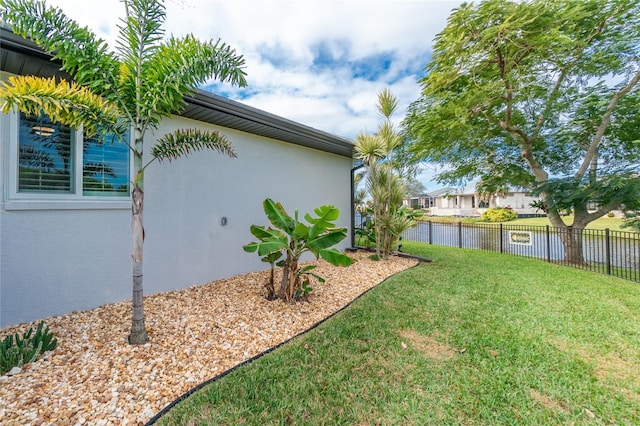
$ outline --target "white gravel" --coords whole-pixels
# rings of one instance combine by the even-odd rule
[[[269,271],[240,275],[181,290],[145,296],[146,323],[151,342],[142,346],[130,346],[126,342],[131,320],[129,300],[92,309],[44,319],[58,340],[58,347],[13,376],[0,376],[0,425],[139,425],[147,421],[168,404],[193,387],[274,346],[300,333],[343,307],[359,295],[391,275],[415,265],[417,260],[394,257],[386,261],[375,262],[368,259],[368,253],[351,253],[357,262],[346,268],[335,267],[318,260],[318,273],[327,279],[327,283],[315,285],[308,302],[289,304],[279,301],[268,302],[260,293]],[[37,322],[0,329],[0,338],[36,326]]]

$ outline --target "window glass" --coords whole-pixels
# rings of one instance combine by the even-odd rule
[[[73,153],[72,132],[70,128],[59,124],[54,124],[45,116],[41,117],[31,116],[20,112],[20,117],[18,149],[18,192],[35,192],[70,193],[74,192],[73,181]]]
[[[114,135],[102,133],[83,141],[83,195],[122,196],[129,196],[129,149],[127,145]]]

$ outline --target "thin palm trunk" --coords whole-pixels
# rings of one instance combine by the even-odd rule
[[[145,327],[143,301],[143,246],[144,238],[143,215],[143,205],[144,193],[138,185],[135,185],[132,191],[132,241],[133,245],[132,250],[133,283],[132,290],[132,320],[131,331],[128,340],[130,344],[145,344],[148,340],[148,335]]]

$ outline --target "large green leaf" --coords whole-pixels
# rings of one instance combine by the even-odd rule
[[[291,236],[295,228],[295,223],[293,219],[289,216],[284,208],[281,203],[277,203],[272,200],[268,198],[263,202],[263,207],[266,215],[270,222],[276,227],[284,231]]]
[[[260,242],[252,242],[242,247],[247,252],[256,252],[257,249],[259,256],[270,256],[275,252],[286,250],[288,246],[288,237],[280,231],[269,228],[265,228],[260,226],[252,225],[250,228],[252,234],[261,240]],[[276,261],[280,256],[275,257]]]
[[[262,240],[273,237],[273,230],[271,229],[266,229],[264,226],[252,225],[249,229],[254,237],[258,238]]]
[[[333,229],[311,240],[307,241],[306,247],[313,250],[324,249],[332,246],[343,240],[347,236],[347,232],[346,228],[340,228],[336,229]]]
[[[261,256],[265,256],[277,251],[286,250],[288,246],[287,243],[280,240],[271,240],[258,243],[258,254]]]
[[[314,211],[318,217],[314,218],[309,214],[305,214],[305,220],[313,225],[309,231],[309,238],[313,239],[324,232],[329,228],[334,228],[335,226],[333,222],[339,217],[339,210],[331,205],[324,205],[314,209]]]
[[[304,223],[298,222],[295,226],[293,233],[294,238],[299,239],[305,239],[309,237],[309,234],[310,228],[306,225]]]
[[[251,242],[243,246],[243,250],[250,253],[256,252],[260,243],[255,242]]]
[[[355,262],[355,260],[341,252],[336,249],[320,249],[319,252],[319,256],[331,264],[335,266],[348,266]]]
[[[324,221],[329,222],[337,220],[339,216],[339,210],[331,205],[324,205],[314,209],[314,213],[319,217],[314,221]],[[314,223],[309,220],[308,215],[304,217],[311,223]]]

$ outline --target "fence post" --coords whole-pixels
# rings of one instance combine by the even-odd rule
[[[605,228],[605,245],[606,267],[606,273],[607,275],[611,275],[611,271],[610,240],[610,232],[609,228]]]
[[[459,248],[461,248],[463,247],[462,242],[462,221],[458,222],[458,244]]]
[[[503,241],[503,225],[501,222],[499,225],[500,249],[500,253],[502,253],[504,252]]]
[[[428,240],[429,244],[433,244],[433,240],[432,235],[433,235],[432,230],[432,222],[430,219],[428,222],[428,233],[429,235]]]
[[[551,263],[551,255],[550,236],[550,229],[549,225],[546,225],[546,252],[547,262]]]

